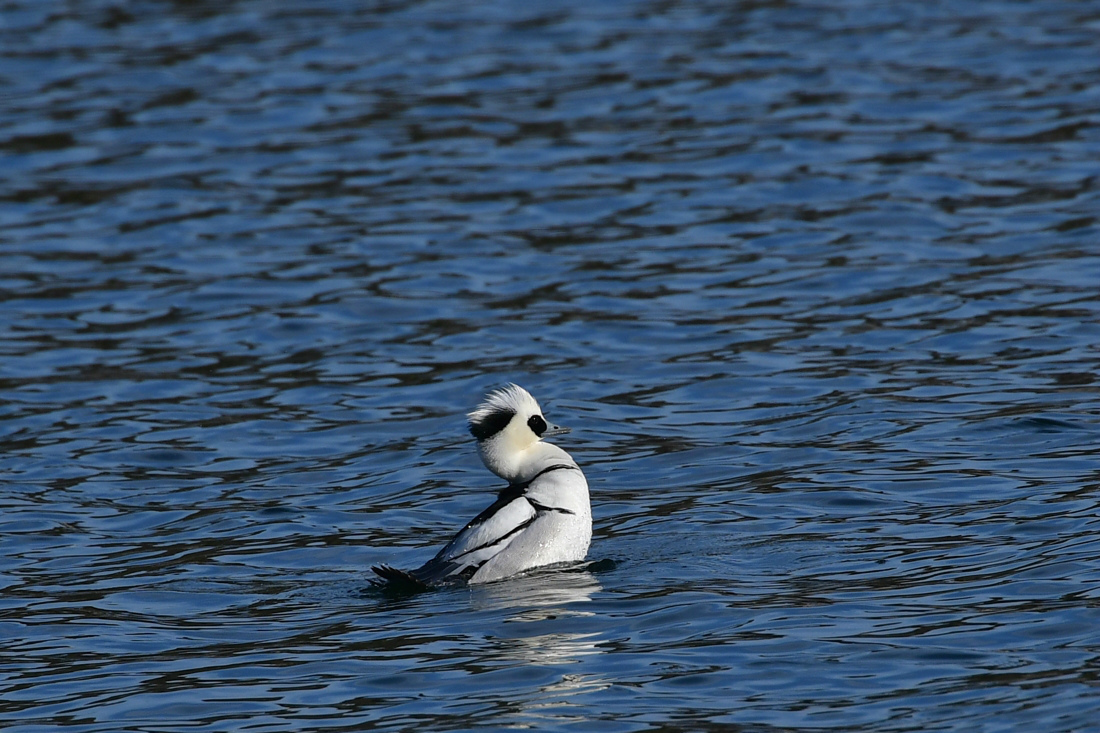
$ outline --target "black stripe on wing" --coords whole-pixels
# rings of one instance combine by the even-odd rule
[[[462,558],[502,543],[532,524],[537,519],[537,515],[526,520],[501,536],[449,558],[444,558],[442,551],[434,558],[415,570],[408,573],[421,582],[429,584],[451,583],[467,580],[475,574],[479,568],[493,556],[488,557],[476,563],[462,563]]]
[[[503,535],[497,538],[465,551],[453,557],[452,560],[457,560],[465,556],[488,548],[501,543],[532,524],[537,518],[537,514],[524,521]]]
[[[571,515],[575,515],[575,511],[561,507],[556,507],[544,505],[534,500],[529,497],[525,497],[529,504],[539,512],[556,512]]]

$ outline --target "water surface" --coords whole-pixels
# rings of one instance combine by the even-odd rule
[[[544,730],[1083,731],[1100,716],[1100,381],[1100,256],[1097,189],[1100,13],[1087,3],[566,2],[543,8],[508,2],[16,2],[0,9],[0,639],[0,723],[7,731]],[[371,593],[365,578],[370,564],[419,565],[500,487],[478,461],[462,415],[507,380],[526,385],[571,433],[558,441],[582,463],[592,489],[595,530],[590,567],[403,599]]]

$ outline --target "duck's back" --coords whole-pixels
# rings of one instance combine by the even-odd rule
[[[551,470],[536,477],[527,487],[521,500],[534,511],[534,518],[498,552],[486,560],[470,578],[470,582],[476,583],[497,580],[534,568],[552,564],[581,561],[585,558],[591,540],[592,524],[587,482],[581,470],[574,464]]]
[[[497,500],[463,528],[432,560],[411,572],[393,571],[428,586],[465,581],[472,583],[490,582],[541,566],[583,560],[590,544],[592,529],[588,487],[583,473],[571,459],[566,456],[539,469],[527,482],[511,485],[499,493]]]

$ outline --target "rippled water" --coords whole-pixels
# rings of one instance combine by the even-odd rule
[[[1100,249],[1098,224],[1100,12],[1091,2],[566,2],[540,7],[511,2],[11,2],[0,8],[0,726],[9,731],[449,730],[518,727],[552,730],[1084,731],[1100,716]],[[500,487],[478,462],[462,418],[486,390],[515,379],[575,432],[560,441],[586,467],[597,525],[588,568],[406,598],[379,597],[366,586],[369,564],[420,564]]]

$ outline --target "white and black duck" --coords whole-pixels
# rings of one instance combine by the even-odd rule
[[[581,469],[566,451],[542,439],[569,431],[547,423],[537,402],[524,388],[511,384],[489,394],[479,407],[468,414],[469,430],[477,441],[479,454],[487,468],[510,483],[498,494],[497,500],[466,525],[434,558],[415,570],[403,571],[382,564],[371,569],[383,579],[378,584],[423,587],[463,583],[483,583],[503,579],[537,567],[584,560],[591,540],[592,526],[588,485]]]

